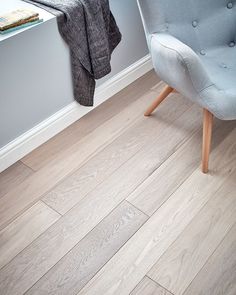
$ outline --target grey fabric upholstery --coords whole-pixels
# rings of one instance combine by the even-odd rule
[[[224,120],[232,120],[236,119],[236,0],[138,0],[138,4],[141,12],[148,43],[149,49],[151,53],[155,70],[162,80],[181,93],[210,111],[217,117]]]

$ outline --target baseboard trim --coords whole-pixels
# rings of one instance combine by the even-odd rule
[[[147,55],[110,79],[97,88],[95,92],[95,105],[92,107],[84,107],[75,102],[72,103],[65,107],[48,118],[0,149],[0,173],[4,170],[41,145],[79,119],[105,101],[117,93],[153,68],[150,55]]]

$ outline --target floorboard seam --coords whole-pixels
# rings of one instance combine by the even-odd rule
[[[146,274],[145,276],[153,282],[158,285],[163,289],[170,293],[172,295],[174,295],[174,293],[173,293],[169,290],[160,284],[156,281],[154,280]]]
[[[144,214],[149,220],[150,216],[137,207],[132,203],[128,200],[127,199],[123,200],[128,203],[137,210],[143,214]]]
[[[36,172],[39,170],[36,170],[31,167],[23,161],[23,157],[21,160],[18,161],[22,163],[22,165],[23,165],[27,167],[27,168],[31,170],[31,172],[35,173]]]
[[[42,276],[29,288],[23,293],[25,294],[32,288],[53,268],[67,255],[81,242],[101,223],[102,223],[105,218],[106,218],[116,210],[122,203],[126,202],[126,200],[124,199],[114,208],[98,223],[80,240],[62,257]],[[106,265],[127,242],[134,236],[143,225],[147,222],[148,218],[143,223],[129,238],[116,252],[114,252],[113,256],[104,263],[105,264],[101,266],[94,275],[81,289],[77,291],[77,293],[81,291],[93,278],[102,268]]]
[[[50,206],[52,205],[47,204],[44,200],[40,199],[40,203],[41,201],[44,205],[45,203],[45,206],[49,207],[49,208],[58,214],[62,217],[63,215],[55,209],[52,207]]]

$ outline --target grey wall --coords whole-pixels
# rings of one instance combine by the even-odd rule
[[[38,26],[5,40],[0,41],[0,148],[19,136],[73,101],[69,56],[68,48],[61,39],[57,29],[56,20],[52,19]],[[123,37],[122,44],[115,50],[112,60],[112,73],[98,82],[98,86],[103,82],[127,67],[144,56],[148,53],[140,18],[135,0],[110,0],[111,8],[120,27]]]

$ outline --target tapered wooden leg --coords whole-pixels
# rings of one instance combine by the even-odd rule
[[[158,97],[150,106],[146,111],[144,114],[146,116],[150,116],[152,113],[165,98],[172,92],[173,92],[174,89],[172,87],[168,86],[167,85]]]
[[[204,109],[203,112],[203,135],[202,154],[202,172],[204,173],[208,173],[209,158],[211,146],[212,131],[213,121],[213,115],[206,109]]]

